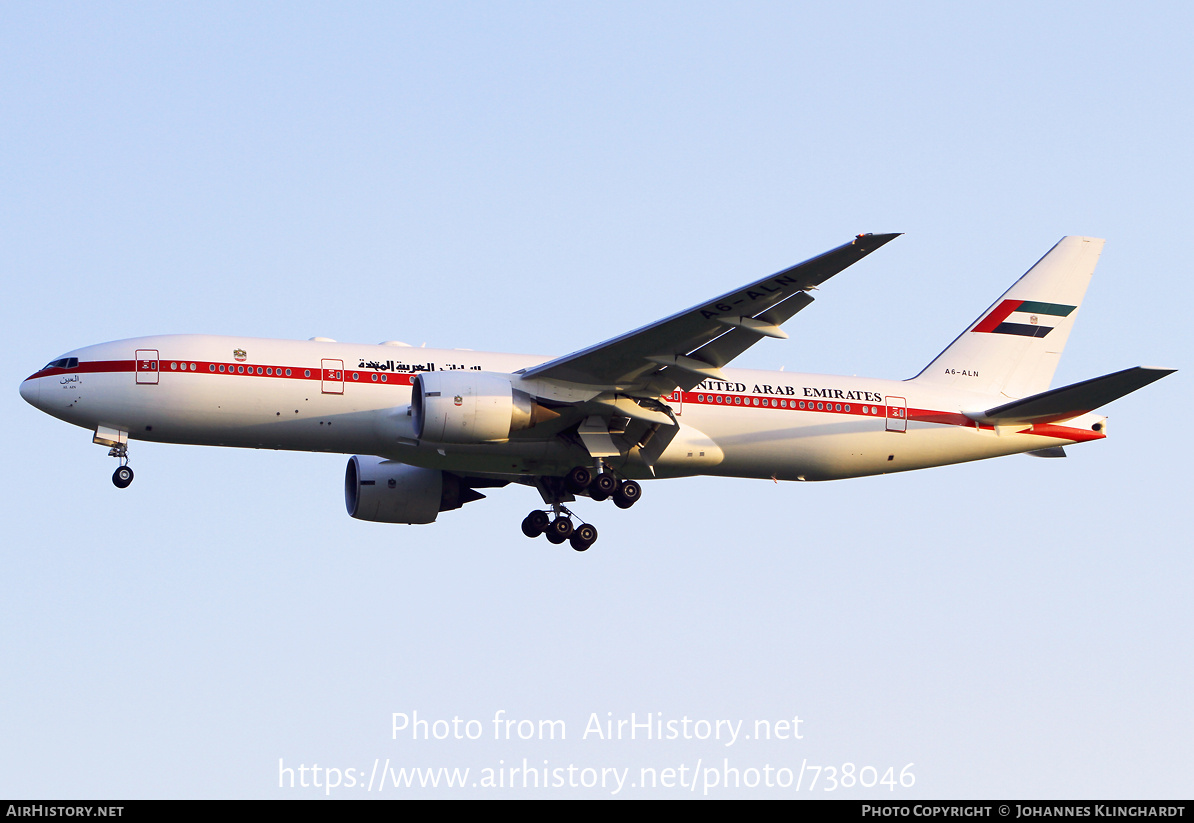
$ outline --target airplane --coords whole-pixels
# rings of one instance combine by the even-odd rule
[[[350,454],[345,477],[346,511],[357,520],[422,525],[512,482],[536,487],[546,507],[532,511],[522,521],[522,533],[585,552],[597,538],[597,530],[566,506],[582,496],[628,508],[641,498],[641,480],[706,475],[793,481],[819,481],[907,471],[1018,453],[1064,458],[1064,446],[1106,438],[1106,418],[1093,410],[1172,373],[1171,369],[1135,367],[1051,390],[1049,386],[1105,241],[1079,236],[1064,237],[914,378],[894,380],[724,368],[762,338],[787,338],[779,326],[813,302],[812,290],[900,235],[861,234],[842,246],[647,326],[559,358],[414,347],[395,341],[375,345],[198,335],[155,335],[78,348],[53,360],[21,383],[20,393],[33,407],[85,429],[119,461],[112,483],[123,489],[131,484],[129,440]]]

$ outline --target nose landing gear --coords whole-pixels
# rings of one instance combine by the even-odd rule
[[[132,482],[134,475],[132,470],[129,466],[127,439],[129,435],[127,431],[106,426],[98,426],[91,441],[96,444],[109,447],[108,456],[116,458],[121,462],[112,475],[112,482],[118,488],[123,489],[128,487]]]
[[[133,480],[134,476],[133,470],[128,465],[128,452],[126,444],[121,443],[112,447],[109,452],[109,456],[116,457],[120,460],[120,465],[114,472],[112,476],[112,482],[118,488],[123,489],[128,487]]]

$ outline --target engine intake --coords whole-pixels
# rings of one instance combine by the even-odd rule
[[[527,393],[514,389],[509,377],[496,373],[451,371],[447,372],[425,372],[416,376],[412,392],[412,414],[416,435],[420,439],[436,442],[468,444],[506,441],[512,432],[530,428],[544,421],[558,417],[557,413],[539,404]]]
[[[451,510],[485,496],[466,485],[454,474],[385,460],[379,457],[355,455],[348,461],[345,478],[345,501],[348,514],[357,519],[376,522],[415,524],[428,524],[434,522],[439,512]]]

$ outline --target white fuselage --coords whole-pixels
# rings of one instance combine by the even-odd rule
[[[588,461],[584,451],[564,438],[538,436],[534,427],[503,442],[457,446],[417,440],[409,413],[413,377],[423,371],[465,370],[510,373],[545,362],[548,357],[409,347],[192,335],[164,335],[112,342],[78,349],[63,356],[66,367],[46,367],[26,380],[20,391],[29,402],[57,418],[93,430],[101,427],[126,432],[129,439],[174,443],[377,455],[418,466],[456,471],[508,475],[560,473]],[[682,427],[651,470],[632,456],[611,463],[628,477],[674,477],[700,474],[792,480],[825,480],[908,470],[1036,450],[1105,437],[1104,417],[1092,414],[1057,424],[1002,430],[977,425],[963,414],[995,406],[1001,399],[903,381],[766,371],[725,369],[725,381],[708,380],[693,389],[665,396]]]

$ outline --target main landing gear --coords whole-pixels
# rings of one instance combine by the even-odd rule
[[[583,466],[579,466],[572,469],[564,478],[564,482],[569,491],[575,494],[586,493],[593,499],[598,501],[613,498],[615,505],[622,509],[626,509],[633,505],[641,496],[641,486],[633,480],[617,480],[612,474],[605,472],[594,475],[591,470]]]
[[[557,545],[569,540],[573,549],[579,552],[585,551],[596,541],[598,534],[595,527],[586,523],[574,527],[572,520],[573,513],[564,506],[557,479],[551,514],[543,510],[534,510],[524,518],[521,527],[524,534],[531,539],[544,534],[549,542]],[[633,480],[619,480],[607,471],[595,474],[585,466],[577,466],[563,478],[563,487],[572,494],[585,494],[598,501],[612,498],[616,506],[626,510],[641,498],[641,487]],[[544,496],[547,500],[549,496],[545,491]]]
[[[128,465],[128,456],[127,445],[123,444],[118,444],[110,449],[109,456],[119,458],[120,462],[120,466],[115,470],[112,476],[112,482],[118,488],[123,489],[128,487],[133,480],[134,476],[133,470]]]
[[[528,537],[533,538],[543,534],[550,543],[558,545],[568,541],[574,550],[581,552],[585,551],[596,541],[598,534],[596,528],[590,524],[584,523],[575,528],[571,520],[573,513],[561,505],[553,506],[556,511],[553,519],[545,510],[533,510],[522,522],[522,531]]]

